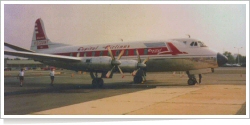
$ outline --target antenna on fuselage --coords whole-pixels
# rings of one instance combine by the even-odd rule
[[[186,35],[190,38],[192,37],[188,34]]]

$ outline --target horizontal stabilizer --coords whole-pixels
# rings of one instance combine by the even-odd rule
[[[4,53],[6,55],[18,56],[22,57],[29,58],[40,61],[55,61],[70,62],[80,62],[81,60],[81,58],[77,57],[73,57],[63,56],[57,55],[45,54],[39,53],[25,52],[15,51],[11,51],[5,50]]]
[[[4,46],[6,46],[12,49],[19,51],[27,52],[31,52],[34,53],[35,51],[30,50],[16,46],[8,43],[4,42]]]

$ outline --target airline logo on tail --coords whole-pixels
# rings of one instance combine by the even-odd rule
[[[35,23],[35,35],[36,41],[34,43],[35,46],[37,46],[37,49],[46,49],[50,48],[48,46],[48,41],[45,35],[43,23],[40,21],[42,21],[41,19],[37,19]]]

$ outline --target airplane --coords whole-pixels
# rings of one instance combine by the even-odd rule
[[[193,38],[183,38],[171,39],[163,41],[145,41],[125,42],[113,43],[93,44],[74,46],[66,44],[51,42],[46,34],[44,24],[41,18],[40,18],[35,21],[34,30],[30,49],[26,49],[18,46],[7,43],[4,43],[4,45],[15,50],[16,51],[8,50],[3,51],[5,55],[9,55],[30,58],[34,60],[48,65],[71,70],[89,72],[92,79],[92,85],[95,87],[102,87],[104,83],[103,78],[112,78],[114,72],[119,71],[124,78],[124,72],[130,73],[134,76],[133,79],[134,83],[142,83],[146,81],[146,72],[159,72],[182,71],[186,71],[189,79],[187,80],[188,85],[194,85],[198,82],[195,77],[196,74],[201,74],[210,72],[214,72],[214,68],[224,65],[228,60],[226,56],[212,50],[201,41]]]

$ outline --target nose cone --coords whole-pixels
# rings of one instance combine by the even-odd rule
[[[218,66],[221,66],[228,62],[228,58],[225,56],[219,53],[217,55],[217,60]]]

